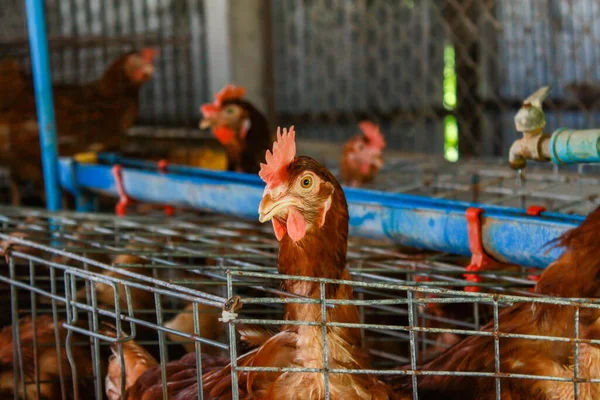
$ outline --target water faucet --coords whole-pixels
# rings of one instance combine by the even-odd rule
[[[511,147],[509,153],[509,163],[512,169],[523,169],[526,165],[527,159],[538,161],[550,161],[551,158],[549,149],[550,135],[543,132],[546,123],[544,113],[542,109],[542,104],[549,93],[550,87],[546,86],[539,89],[528,97],[523,103],[523,105],[514,118],[517,131],[522,133],[523,137],[515,141]]]
[[[509,164],[512,169],[522,169],[526,166],[527,160],[541,161],[546,162],[550,160],[558,165],[569,164],[600,162],[600,129],[580,130],[565,128],[560,128],[551,135],[543,132],[546,123],[542,105],[549,93],[550,87],[546,86],[540,88],[526,99],[515,117],[516,130],[523,133],[523,137],[515,141],[509,151]]]

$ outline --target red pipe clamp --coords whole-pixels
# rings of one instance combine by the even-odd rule
[[[122,169],[121,165],[117,164],[112,167],[112,173],[115,180],[116,185],[119,196],[119,200],[115,207],[115,213],[119,216],[125,216],[127,206],[131,204],[132,201],[125,191],[122,178]]]
[[[168,165],[168,160],[164,159],[161,159],[158,163],[158,169],[160,173],[165,174],[168,172],[166,170]],[[165,214],[168,216],[173,216],[175,212],[175,208],[174,207],[169,205],[165,205],[163,209],[164,209]]]
[[[466,272],[479,272],[487,266],[491,264],[495,264],[495,261],[485,253],[482,240],[482,228],[480,216],[484,211],[483,209],[474,207],[466,209],[466,215],[468,234],[469,247],[472,254],[471,262],[466,268]],[[475,283],[480,283],[482,279],[480,274],[470,273],[465,273],[464,277],[467,281]],[[473,292],[480,292],[480,287],[476,286],[466,286],[464,291]]]

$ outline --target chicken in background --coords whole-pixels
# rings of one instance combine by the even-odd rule
[[[292,128],[278,135],[272,151],[266,153],[266,164],[262,164],[259,176],[268,184],[259,208],[260,222],[272,221],[276,237],[280,244],[278,267],[281,274],[350,280],[350,275],[346,267],[348,224],[348,209],[343,190],[331,173],[313,159],[306,157],[296,157],[295,133]],[[292,324],[281,327],[280,332],[258,329],[242,331],[240,336],[258,347],[238,359],[237,366],[323,368],[323,349],[321,326],[300,326]],[[240,372],[238,376],[240,399],[323,399],[325,395],[323,375],[318,373]],[[351,328],[331,327],[327,331],[327,342],[330,368],[340,369],[369,368],[367,352],[361,346],[360,330]],[[329,391],[332,398],[363,399],[394,399],[394,394],[373,374],[337,374],[329,374]],[[198,383],[196,379],[196,363],[191,364],[182,372],[183,360],[167,363],[167,370],[177,368],[177,373],[167,373],[169,395],[173,398],[196,399],[198,395]],[[204,398],[227,399],[232,398],[231,369],[229,365],[211,372],[204,372],[202,384]],[[148,400],[161,398],[161,369],[149,368],[126,393],[124,398],[129,400],[142,399]],[[321,305],[286,303],[284,319],[292,321],[322,322]],[[359,314],[356,306],[340,305],[327,310],[327,320],[344,323],[359,323]],[[302,296],[319,299],[320,291],[318,282],[284,281],[284,290]],[[331,299],[353,299],[352,286],[326,284],[327,297]]]
[[[158,365],[158,362],[143,347],[132,341],[127,341],[122,343],[122,349],[123,359],[127,373],[125,376],[125,390],[129,389],[145,371]],[[108,400],[120,400],[122,395],[121,387],[122,367],[119,355],[118,345],[113,344],[111,347],[112,354],[109,359],[109,363],[107,373],[105,380],[105,389]]]
[[[54,104],[59,152],[60,156],[71,156],[78,153],[117,150],[126,131],[134,124],[139,112],[139,90],[154,75],[153,59],[157,54],[156,50],[147,48],[139,52],[130,52],[120,57],[110,65],[99,80],[84,85],[66,84],[53,85]],[[0,165],[9,168],[12,182],[33,181],[43,194],[43,180],[35,99],[30,76],[25,83],[26,90],[7,109],[0,111]],[[16,192],[13,196],[13,205],[19,205],[21,195]],[[18,185],[13,183],[12,188],[18,191]]]
[[[224,87],[217,95],[213,103],[203,105],[200,109],[203,115],[200,125],[201,129],[211,128],[214,135],[223,146],[227,156],[227,170],[257,174],[260,168],[260,163],[265,161],[265,152],[271,148],[272,140],[266,117],[244,98],[246,92],[244,88],[235,86],[230,84]]]
[[[73,382],[74,375],[67,357],[66,344],[67,331],[61,321],[57,328],[51,315],[41,315],[34,320],[30,317],[21,318],[18,323],[20,357],[22,361],[22,369],[24,376],[20,376],[20,370],[15,371],[13,362],[19,356],[14,353],[13,332],[13,326],[6,327],[0,331],[0,398],[6,399],[13,398],[15,392],[19,393],[18,398],[36,399],[40,398],[50,400],[87,398],[86,393],[93,393],[93,387],[94,372],[89,345],[74,345],[89,340],[78,334],[73,336],[70,356],[75,363],[77,380]],[[80,396],[76,397],[73,392],[74,383],[78,388]],[[14,373],[19,374],[16,389],[14,385]],[[62,372],[65,386],[61,388],[60,377]],[[25,380],[25,394],[23,394],[23,380]],[[58,331],[59,337],[55,337],[55,327]],[[56,343],[61,345],[58,353]]]
[[[565,380],[555,381],[541,379],[501,378],[502,399],[574,399],[573,375],[575,366],[574,357],[579,356],[577,379],[597,379],[600,368],[600,349],[587,341],[600,338],[598,326],[600,311],[596,308],[557,305],[548,303],[519,303],[501,310],[498,319],[498,333],[518,335],[531,335],[574,339],[575,325],[575,313],[579,309],[579,348],[577,354],[572,340],[556,341],[527,339],[501,336],[499,340],[499,355],[500,369],[504,374],[550,376]],[[600,208],[598,208],[578,227],[567,232],[558,240],[558,244],[565,248],[565,252],[543,272],[534,290],[537,294],[554,297],[600,299],[600,283],[597,278],[600,273],[600,243],[597,239],[600,228]],[[418,367],[419,371],[481,372],[494,373],[496,369],[495,342],[494,335],[486,336],[469,336],[430,362]],[[496,399],[495,378],[474,376],[443,376],[427,375],[418,377],[419,399],[437,399],[486,400]],[[579,382],[579,399],[600,399],[600,384]],[[391,378],[397,390],[407,399],[412,398],[412,384],[408,374]],[[494,332],[494,320],[481,329],[485,332]]]
[[[386,145],[384,137],[377,125],[368,121],[364,121],[359,124],[362,133],[351,138],[345,143],[340,161],[340,173],[343,184],[352,187],[358,187],[363,185],[372,181],[377,173],[383,165],[382,152]]]
[[[158,362],[140,346],[134,342],[128,342],[123,347],[123,355],[125,367],[125,391],[121,390],[121,381],[122,367],[117,346],[112,347],[113,354],[110,358],[108,372],[105,381],[106,393],[109,400],[122,400],[130,398],[127,392],[134,384],[142,388],[144,392],[155,382],[154,375],[144,374],[149,369],[155,370]],[[178,375],[181,379],[190,378],[194,378],[188,374],[196,369],[196,353],[191,353],[186,355],[176,362],[169,363],[165,367],[167,376],[171,376]],[[204,374],[220,368],[228,362],[228,359],[204,355],[202,359],[202,370]],[[162,399],[162,388],[154,386],[154,391],[148,393],[146,399]],[[179,397],[174,399],[190,400],[196,398],[197,397]],[[127,393],[123,396],[123,392]]]
[[[145,287],[139,287],[117,283],[117,296],[115,296],[114,286],[97,280],[94,284],[98,308],[115,311],[115,298],[117,298],[122,312],[127,312],[129,307],[137,313],[137,317],[150,322],[156,322],[155,307],[155,296],[154,292]],[[112,265],[119,268],[119,271],[107,270],[98,271],[105,277],[125,280],[129,283],[140,284],[144,286],[152,285],[147,282],[122,274],[129,272],[148,277],[153,277],[156,267],[150,259],[130,254],[120,254],[114,258]],[[226,333],[225,325],[218,322],[220,311],[214,307],[198,303],[198,328],[203,338],[215,341],[223,339]],[[192,309],[193,305],[189,304],[170,320],[166,322],[164,326],[190,335],[194,334],[194,323]],[[163,280],[184,279],[188,280],[199,279],[199,275],[180,269],[168,270],[169,277],[162,276]],[[192,351],[195,347],[194,342],[180,335],[166,333],[167,338],[172,341],[181,343],[182,350],[186,352]],[[154,245],[143,245],[139,243],[133,243],[126,246],[126,250],[139,250],[160,252],[162,247]],[[155,330],[142,326],[138,326],[138,337],[150,340],[157,340]],[[76,294],[77,301],[88,303],[90,292],[88,287],[82,287]],[[221,354],[221,349],[206,345],[203,349],[207,354]],[[129,302],[127,295],[127,287],[129,294]],[[154,354],[157,349],[152,349]]]
[[[193,307],[197,307],[199,331],[202,338],[213,340],[224,340],[226,332],[225,325],[217,321],[221,315],[221,311],[210,306],[200,303],[192,303],[187,306],[179,313],[165,324],[165,327],[191,335],[195,333],[194,326]],[[173,333],[167,333],[167,337],[174,342],[182,342],[182,346],[188,354],[195,350],[195,342],[184,337]],[[202,351],[207,354],[214,355],[220,354],[222,350],[211,346],[203,346]]]

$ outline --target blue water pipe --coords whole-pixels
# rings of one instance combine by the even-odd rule
[[[577,226],[583,221],[584,217],[552,213],[543,213],[538,217],[527,215],[524,210],[506,207],[492,206],[411,195],[384,193],[361,189],[344,189],[349,205],[351,234],[368,238],[389,239],[398,244],[470,256],[467,224],[465,213],[468,207],[480,207],[484,209],[481,228],[484,250],[496,260],[521,265],[544,268],[561,254],[561,250],[548,247],[548,243],[569,229]],[[168,167],[166,173],[157,172],[156,163],[101,155],[98,159],[112,163],[116,161],[123,166],[121,176],[124,190],[131,198],[144,202],[187,207],[232,215],[252,220],[258,220],[258,208],[265,184],[255,175],[211,171],[181,166]],[[59,174],[61,185],[75,195],[84,192],[119,197],[118,186],[112,171],[112,165],[94,164],[80,164],[69,158],[62,158],[60,162]]]
[[[551,160],[558,165],[585,163],[596,163],[600,162],[600,129],[578,130],[563,128],[557,130],[551,135],[549,147]]]
[[[50,69],[43,0],[26,0],[26,7],[27,19],[35,94],[40,137],[40,142],[47,207],[51,211],[59,210],[61,206],[61,191],[58,178],[58,152],[56,134],[56,124],[53,104],[52,85]]]

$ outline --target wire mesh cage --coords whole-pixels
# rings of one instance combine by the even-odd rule
[[[155,368],[163,379],[157,390],[165,399],[170,391],[166,383],[172,376],[172,361],[180,360],[190,372],[188,388],[200,398],[210,398],[196,383],[218,363],[225,366],[232,360],[234,372],[278,371],[277,367],[236,365],[235,359],[248,351],[248,345],[235,332],[248,336],[249,327],[279,331],[282,325],[305,324],[325,333],[324,344],[332,329],[358,329],[361,348],[368,349],[373,365],[348,369],[327,358],[315,369],[290,368],[287,373],[321,374],[333,387],[340,374],[371,374],[382,379],[402,380],[401,376],[416,376],[417,366],[464,338],[475,335],[503,345],[511,336],[501,323],[491,330],[479,331],[489,321],[497,321],[504,307],[516,304],[561,304],[583,308],[596,306],[543,297],[530,293],[536,273],[522,267],[502,265],[481,272],[482,280],[476,284],[463,277],[468,259],[447,254],[420,251],[379,242],[351,239],[347,261],[352,281],[333,281],[319,278],[296,276],[290,277],[277,274],[277,244],[269,228],[217,215],[180,215],[167,220],[160,216],[118,218],[101,214],[47,213],[41,211],[3,208],[0,237],[6,258],[0,278],[4,287],[2,334],[4,371],[2,393],[33,399],[39,393],[54,398],[101,398],[116,387],[131,387],[133,377],[114,372],[115,359],[125,365],[132,350],[145,360],[144,365]],[[348,324],[326,318],[324,323],[285,320],[281,318],[285,305],[311,303],[328,316],[328,310],[346,306],[357,307],[360,323]],[[346,300],[326,299],[323,294],[320,299],[303,298],[282,289],[282,279],[310,282],[323,287],[332,284],[353,287],[354,298]],[[587,377],[583,371],[579,376],[508,377],[484,369],[475,375],[497,381],[525,378],[556,381],[582,387]],[[535,337],[524,338],[581,346],[567,338]],[[481,286],[481,293],[464,292],[469,285]],[[328,388],[322,398],[336,398]],[[495,350],[497,359],[501,364],[505,356]]]
[[[563,168],[539,163],[521,171],[513,171],[507,168],[506,160],[489,158],[451,163],[441,159],[410,157],[406,158],[390,156],[385,159],[385,165],[373,181],[363,187],[393,193],[403,193],[421,195],[429,197],[527,209],[532,206],[540,206],[549,211],[571,214],[587,215],[600,204],[598,181],[600,170],[596,165],[581,165],[576,168]],[[336,163],[329,163],[330,170],[339,172]]]

